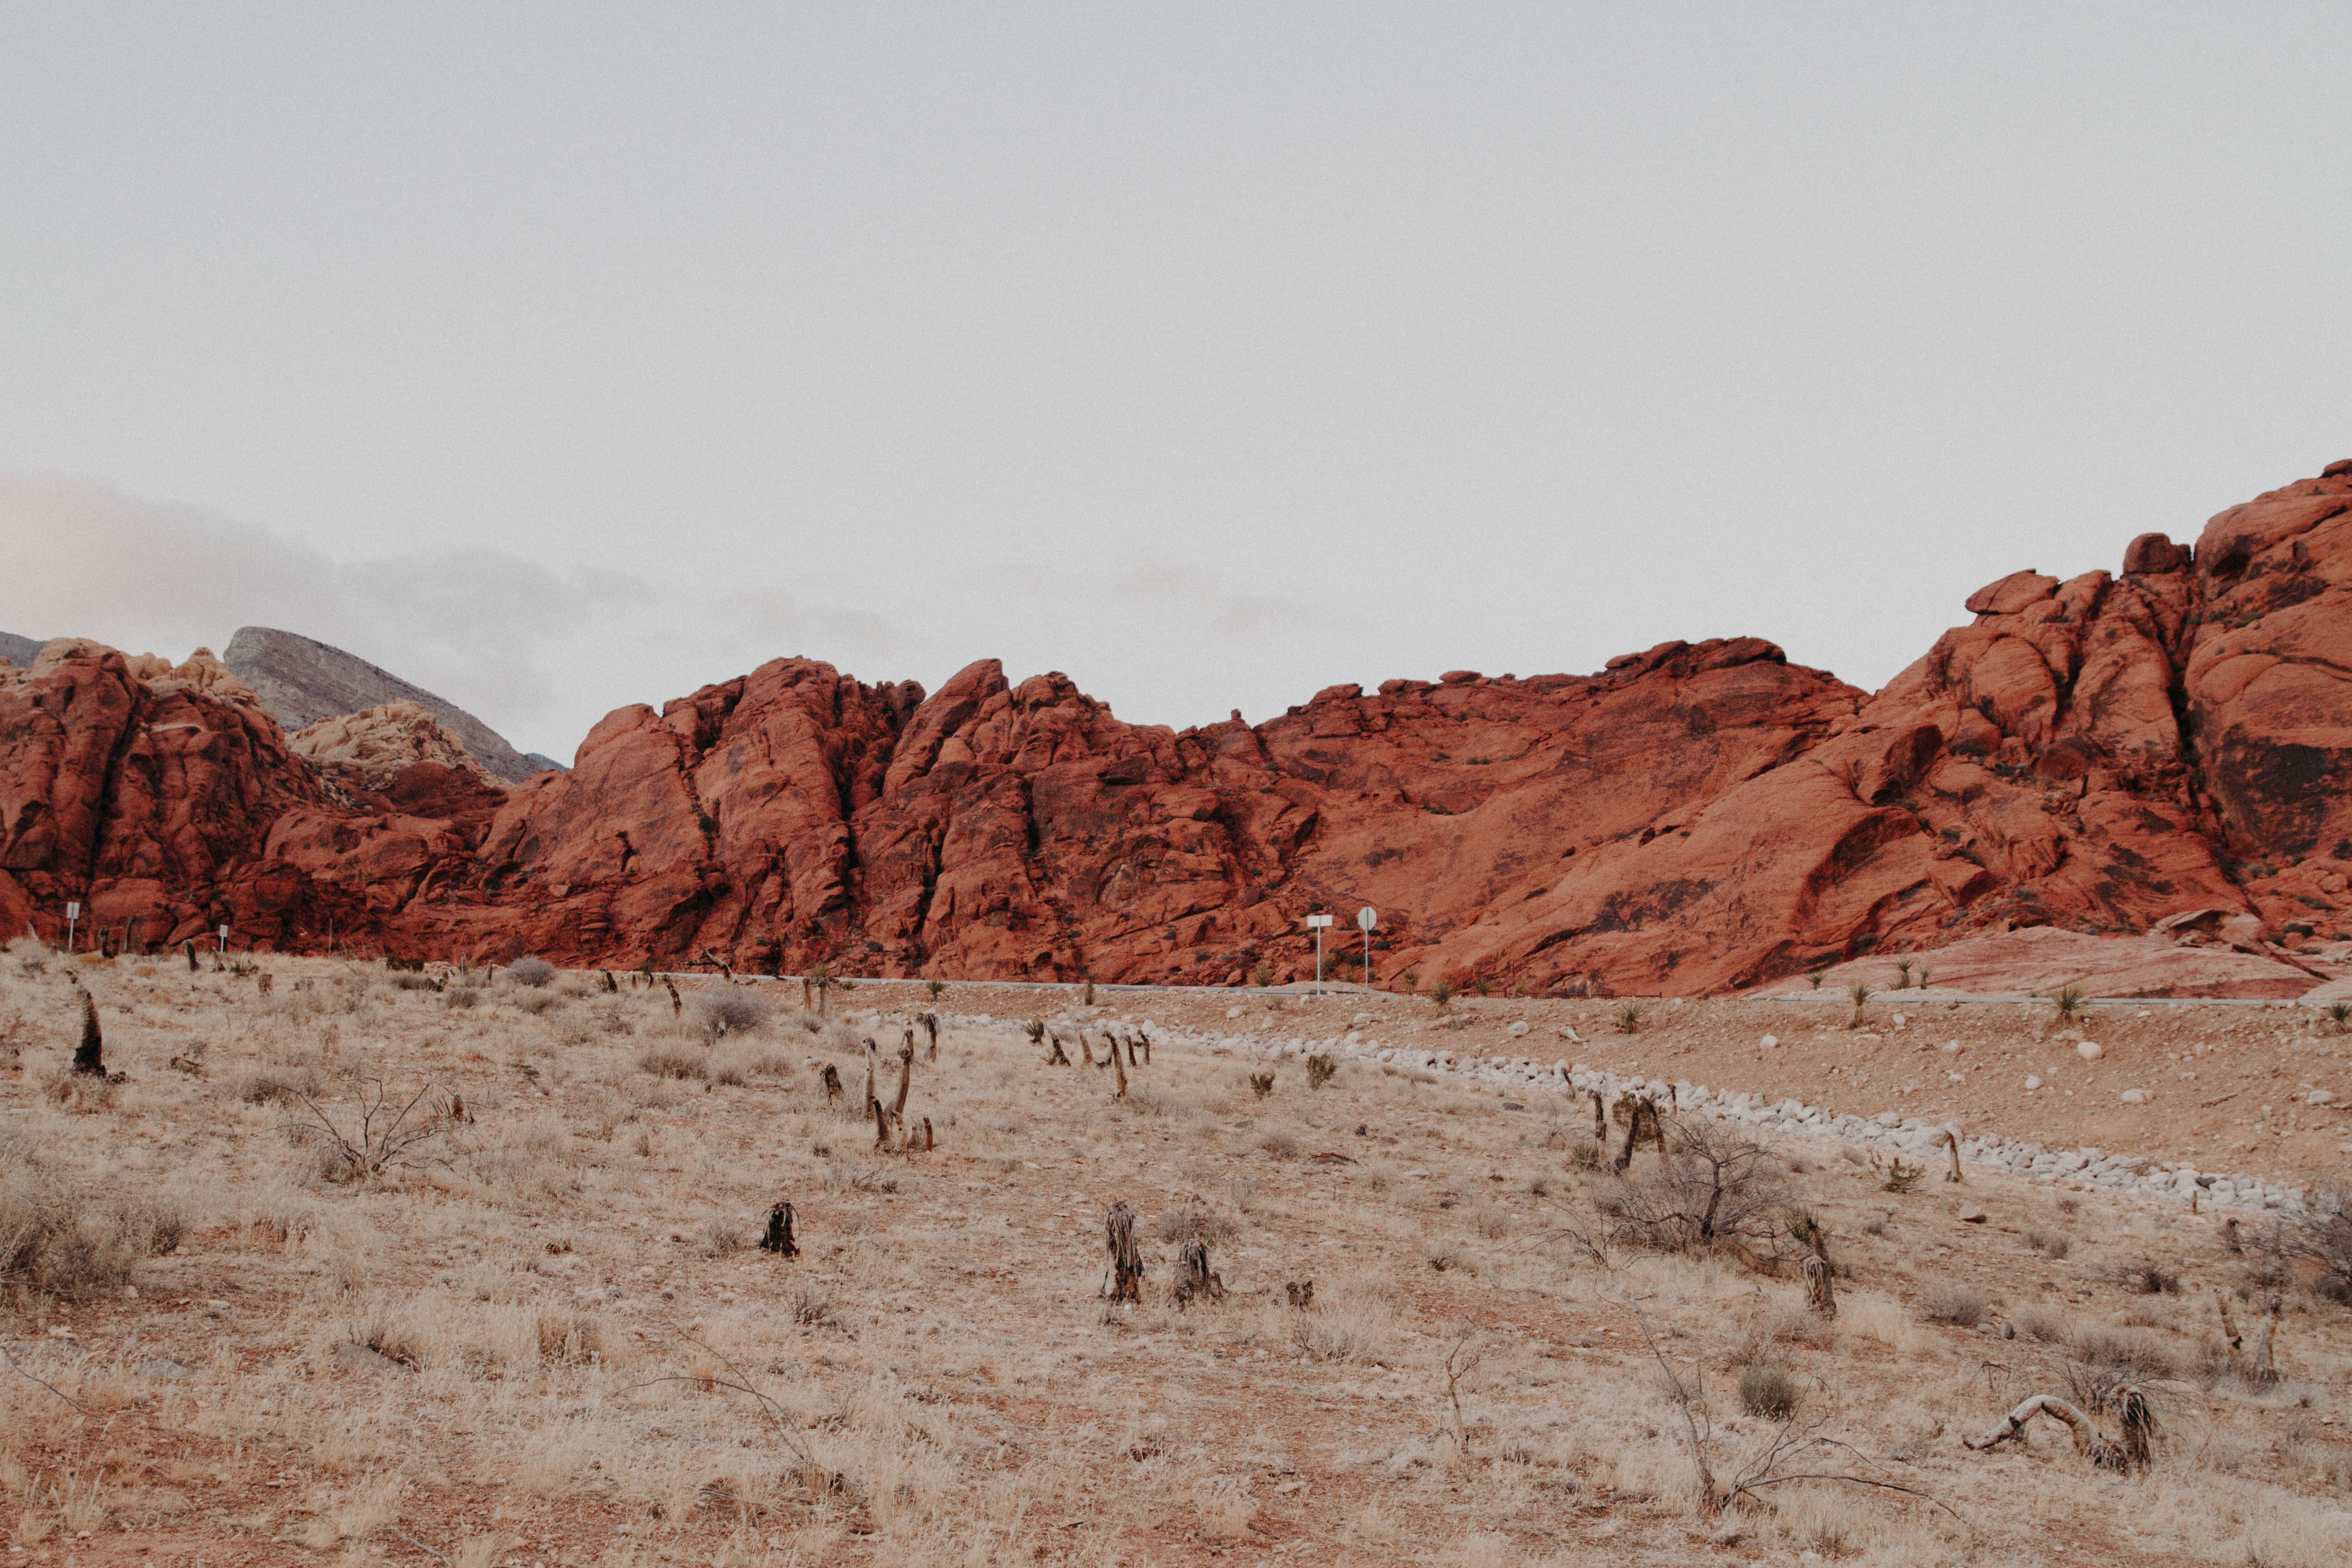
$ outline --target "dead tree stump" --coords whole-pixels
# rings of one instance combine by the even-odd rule
[[[820,1066],[821,1079],[825,1092],[828,1109],[837,1105],[845,1093],[836,1065],[825,1062]]]
[[[920,1021],[926,1031],[929,1041],[928,1059],[936,1062],[940,1030],[938,1016],[934,1013],[927,1012],[920,1016]]]
[[[673,1008],[673,1018],[682,1016],[682,999],[673,980],[664,977],[663,983],[667,988]]]
[[[2259,1336],[2249,1374],[2252,1381],[2262,1384],[2278,1382],[2279,1375],[2273,1362],[2273,1346],[2274,1331],[2280,1321],[2283,1299],[2275,1294],[2267,1299],[2267,1314]]]
[[[1074,1065],[1066,1056],[1057,1034],[1049,1033],[1046,1037],[1052,1046],[1052,1053],[1047,1065],[1057,1064],[1066,1066]]]
[[[1226,1293],[1220,1275],[1211,1269],[1207,1246],[1205,1240],[1196,1237],[1184,1245],[1180,1255],[1181,1274],[1171,1294],[1180,1310],[1196,1300],[1221,1301]]]
[[[1310,1279],[1303,1281],[1286,1282],[1285,1288],[1287,1304],[1292,1309],[1305,1310],[1312,1308],[1314,1300],[1314,1282]]]
[[[1838,1310],[1834,1294],[1834,1269],[1826,1255],[1825,1231],[1816,1218],[1810,1226],[1811,1253],[1801,1261],[1809,1308],[1823,1319],[1834,1319]]]
[[[1949,1154],[1949,1169],[1943,1179],[1948,1183],[1958,1184],[1963,1182],[1963,1177],[1957,1139],[1951,1130],[1948,1128],[1941,1131],[1938,1136],[1940,1142],[1948,1148]]]
[[[197,959],[195,942],[192,938],[183,943],[189,972],[193,973],[201,973]]]
[[[1108,1059],[1117,1075],[1117,1086],[1114,1099],[1124,1100],[1128,1094],[1129,1083],[1127,1069],[1121,1052],[1117,1042],[1107,1036]]]
[[[765,1235],[759,1244],[760,1249],[785,1258],[797,1257],[799,1252],[793,1235],[793,1206],[788,1200],[774,1205],[769,1213]]]
[[[1105,1211],[1105,1236],[1108,1267],[1103,1294],[1113,1302],[1139,1302],[1145,1264],[1136,1237],[1136,1217],[1130,1206],[1122,1200],[1111,1203]]]

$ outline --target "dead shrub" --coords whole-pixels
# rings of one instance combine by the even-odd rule
[[[2146,1384],[2176,1379],[2181,1371],[2176,1360],[2154,1337],[2144,1331],[2093,1324],[2081,1326],[2065,1338],[2064,1378],[2074,1401],[2089,1409],[2103,1408],[2115,1390],[2126,1384]]]
[[[640,1070],[661,1079],[686,1080],[703,1080],[709,1077],[709,1065],[706,1054],[679,1046],[661,1045],[653,1047],[639,1055],[636,1065]]]
[[[1777,1363],[1752,1361],[1742,1367],[1738,1383],[1743,1406],[1748,1413],[1782,1424],[1791,1419],[1803,1400],[1803,1392],[1789,1370]]]
[[[580,1365],[604,1359],[607,1345],[601,1326],[590,1315],[561,1311],[541,1311],[537,1323],[537,1337],[541,1360],[553,1365]]]
[[[2045,1233],[2030,1227],[2021,1232],[2021,1238],[2029,1247],[2053,1260],[2063,1260],[2071,1252],[2074,1238],[2063,1233]]]
[[[508,975],[516,984],[533,989],[546,986],[555,977],[557,971],[551,963],[536,956],[525,956],[509,966]]]
[[[1237,1234],[1237,1226],[1231,1219],[1202,1209],[1181,1209],[1164,1212],[1158,1216],[1154,1225],[1155,1233],[1160,1241],[1180,1246],[1193,1241],[1222,1245]]]
[[[1769,1262],[1791,1251],[1787,1232],[1796,1196],[1776,1155],[1727,1124],[1703,1118],[1674,1118],[1664,1122],[1665,1155],[1646,1173],[1612,1174],[1594,1199],[1615,1241],[1661,1251],[1691,1252],[1725,1245],[1739,1245],[1754,1261]]]
[[[249,1104],[291,1103],[318,1091],[317,1073],[306,1068],[271,1067],[265,1066],[242,1074],[236,1082],[233,1091],[237,1100]]]
[[[2352,1305],[2352,1182],[2339,1179],[2318,1184],[2308,1194],[2304,1213],[2285,1232],[2283,1239],[2288,1254],[2317,1267],[2320,1271],[2319,1295],[2340,1304]]]
[[[695,998],[695,1026],[707,1040],[714,1041],[734,1035],[747,1034],[766,1027],[775,1016],[775,1006],[755,991],[742,985],[722,984],[699,993]]]
[[[559,993],[544,990],[530,990],[517,996],[513,1001],[520,1011],[529,1016],[538,1016],[565,1006],[565,1000]]]
[[[1981,1323],[1990,1309],[1990,1303],[1983,1292],[1963,1284],[1947,1281],[1930,1284],[1924,1292],[1919,1312],[1927,1321],[1960,1328],[1974,1328]]]
[[[43,1082],[43,1094],[51,1102],[75,1114],[95,1114],[114,1110],[118,1100],[118,1079],[103,1075],[94,1075],[60,1069]]]
[[[22,1146],[0,1143],[0,1286],[12,1294],[28,1289],[71,1299],[115,1293],[131,1281],[139,1261],[177,1247],[186,1232],[184,1215],[169,1198],[110,1199],[58,1180],[38,1165]]]

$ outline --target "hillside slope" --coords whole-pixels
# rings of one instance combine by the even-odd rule
[[[461,708],[339,648],[291,633],[266,627],[238,628],[222,657],[228,668],[253,688],[278,723],[291,734],[321,721],[353,714],[397,701],[414,702],[434,715],[495,777],[517,783],[558,763],[519,752],[502,737]]]

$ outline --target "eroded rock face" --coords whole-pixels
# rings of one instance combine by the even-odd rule
[[[2227,852],[2238,860],[2262,913],[2278,929],[2327,920],[2344,873],[2352,869],[2352,463],[2337,463],[2320,478],[2283,488],[2211,519],[2196,547],[2198,624],[2183,663],[2184,701],[2200,753],[2200,779],[2221,820]]]
[[[1181,731],[1124,722],[1056,673],[1012,683],[993,660],[971,665],[934,695],[786,658],[666,705],[616,710],[589,735],[570,774],[542,773],[504,792],[397,711],[287,742],[243,684],[203,661],[149,668],[92,645],[48,645],[33,672],[0,673],[0,920],[85,894],[111,919],[136,905],[175,932],[227,917],[245,938],[296,946],[359,940],[416,954],[549,957],[611,965],[719,959],[745,969],[1210,983],[1306,973],[1309,910],[1335,911],[1331,958],[1361,952],[1348,916],[1366,902],[1382,914],[1375,974],[1558,991],[1694,994],[1740,988],[1854,959],[2044,927],[2082,933],[2147,932],[2268,962],[2280,941],[2346,927],[2352,816],[2341,769],[2352,712],[2342,682],[2350,469],[2284,489],[2216,518],[2194,552],[2158,534],[2132,541],[2119,575],[2012,574],[1969,597],[1974,616],[1874,697],[1751,638],[1664,644],[1588,677],[1480,677],[1330,688],[1278,719]]]
[[[423,762],[489,778],[481,763],[422,705],[402,700],[354,713],[318,721],[289,739],[289,749],[340,781],[371,791],[389,790],[410,767]]]

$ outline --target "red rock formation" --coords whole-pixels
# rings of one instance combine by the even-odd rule
[[[1874,698],[1753,639],[1666,644],[1591,675],[1339,686],[1255,729],[1235,721],[1184,732],[1122,722],[1057,673],[1012,684],[993,660],[971,665],[929,699],[915,686],[866,686],[813,660],[782,659],[665,707],[620,709],[590,733],[570,774],[541,774],[507,793],[425,761],[381,780],[320,781],[234,683],[142,679],[117,655],[82,647],[0,688],[0,919],[84,891],[112,918],[135,905],[177,931],[231,917],[246,939],[308,946],[337,933],[411,952],[680,963],[709,951],[740,968],[1212,983],[1304,971],[1310,909],[1339,912],[1333,957],[1360,952],[1344,918],[1366,901],[1381,910],[1378,976],[1625,992],[1730,990],[1849,959],[2033,926],[2239,943],[2343,930],[2352,853],[2345,597],[2352,552],[2352,469],[2340,468],[2217,517],[2194,553],[2156,534],[2131,542],[2121,576],[2011,574],[1969,598],[1975,616]]]

